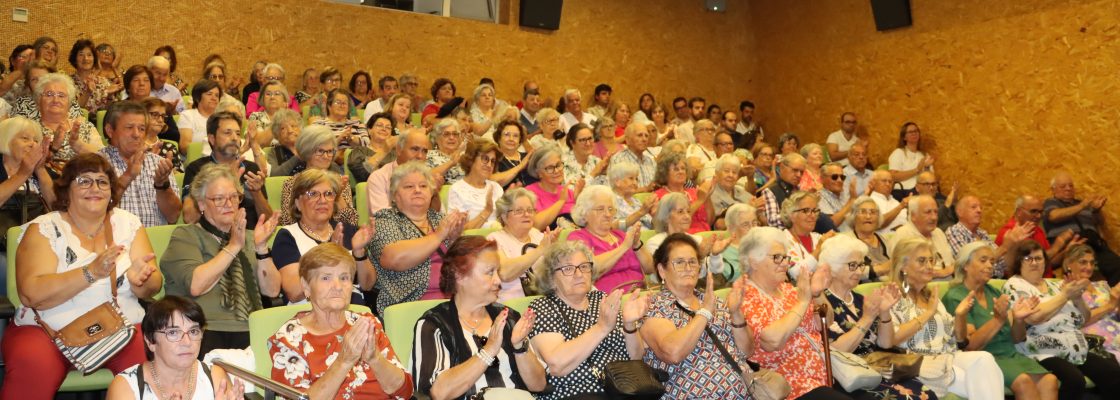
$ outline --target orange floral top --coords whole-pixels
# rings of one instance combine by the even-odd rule
[[[756,362],[763,368],[771,369],[783,376],[789,383],[792,389],[789,398],[797,398],[820,386],[832,386],[826,371],[823,356],[823,345],[820,334],[820,323],[812,312],[807,312],[795,332],[791,334],[783,347],[776,351],[765,351],[758,345],[749,360]],[[761,343],[761,331],[793,310],[798,302],[796,288],[788,283],[782,283],[778,289],[782,294],[780,298],[774,298],[763,292],[752,283],[745,286],[742,303],[743,313],[750,327],[755,343]]]

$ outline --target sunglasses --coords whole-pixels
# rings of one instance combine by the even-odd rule
[[[842,174],[833,174],[828,177],[832,180],[836,180],[843,181],[846,179],[846,175]]]

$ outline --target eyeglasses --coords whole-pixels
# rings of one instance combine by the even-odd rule
[[[333,191],[329,190],[321,192],[312,190],[304,193],[307,198],[311,200],[323,199],[332,200],[338,195]]]
[[[507,214],[514,215],[531,215],[536,213],[536,209],[531,207],[527,208],[510,209]]]
[[[769,256],[774,264],[780,265],[788,263],[791,259],[791,256],[784,254],[773,254]]]
[[[97,188],[101,190],[106,190],[111,188],[109,179],[96,179],[84,176],[79,176],[75,178],[74,183],[76,183],[79,188],[84,189],[90,189],[96,184]]]
[[[937,186],[937,182],[919,182],[918,185],[921,185],[927,187],[933,187]]]
[[[163,113],[151,111],[147,113],[151,118],[161,120],[166,119],[164,118],[168,115],[165,113]]]
[[[758,221],[755,221],[751,220],[753,221],[748,221],[742,222],[737,225],[739,227],[752,228],[758,226]]]
[[[264,78],[269,81],[279,81],[283,79],[283,77],[279,76],[265,76]]]
[[[564,276],[574,276],[577,270],[584,274],[590,274],[593,268],[593,262],[587,262],[576,265],[568,265],[553,269],[553,272],[560,272]]]
[[[915,260],[920,267],[923,266],[932,269],[933,266],[941,264],[942,260],[939,254],[933,257],[917,257]]]
[[[46,91],[41,94],[42,97],[60,99],[58,100],[66,99],[70,96],[66,92],[52,91]]]
[[[696,258],[679,258],[670,261],[670,265],[678,272],[684,272],[698,270],[700,269],[700,261]]]
[[[542,171],[549,174],[553,174],[561,171],[563,167],[563,163],[557,163],[549,166],[545,166],[541,168]]]
[[[208,79],[217,81],[220,80],[224,80],[225,76],[224,74],[213,74],[209,75]]]
[[[851,262],[847,263],[847,268],[848,266],[849,271],[858,271],[866,267],[870,267],[871,264],[867,260],[861,261]]]
[[[1027,213],[1031,215],[1041,215],[1043,214],[1043,210],[1041,209],[1029,209],[1031,210],[1027,210]]]
[[[592,211],[599,213],[601,213],[605,212],[609,215],[614,215],[617,213],[617,209],[615,207],[611,206],[605,207],[602,206],[598,207],[592,208]]]
[[[197,341],[201,340],[203,332],[199,327],[193,327],[186,331],[176,328],[162,330],[158,330],[155,332],[163,333],[169,342],[180,342],[184,337],[184,333],[191,338],[189,339]]]
[[[375,123],[372,127],[376,129],[389,130],[393,129],[391,128],[393,127],[389,124],[383,124]]]
[[[735,144],[732,142],[716,142],[715,145],[718,146],[732,146]]]
[[[329,78],[324,82],[327,83],[339,83],[341,82],[341,78]]]
[[[879,213],[877,209],[866,208],[862,208],[857,210],[858,215],[869,216],[875,216],[879,215]]]
[[[812,215],[816,215],[821,213],[821,210],[818,208],[801,208],[799,209],[793,210],[794,213],[803,213]]]
[[[1099,264],[1096,260],[1088,259],[1081,259],[1083,260],[1078,260],[1077,263],[1083,266],[1090,266],[1094,268],[1098,268]]]
[[[335,100],[330,103],[333,105],[340,106],[347,105],[351,104],[349,100]]]
[[[576,142],[583,144],[585,144],[592,143],[594,139],[593,137],[583,137],[585,138],[580,138],[576,139]]]
[[[1025,264],[1032,264],[1041,263],[1046,259],[1042,256],[1024,256],[1021,261]]]
[[[316,149],[315,151],[315,155],[323,157],[328,157],[332,156],[337,153],[337,148],[333,148],[331,149]]]
[[[461,136],[461,133],[458,131],[445,131],[447,132],[443,132],[440,136],[442,138],[457,138]]]
[[[484,165],[492,165],[496,162],[496,158],[486,155],[480,155],[478,158],[480,162]]]
[[[846,175],[842,174],[833,174],[828,177],[832,180],[836,180],[843,181],[846,179]]]
[[[235,205],[240,204],[244,196],[240,194],[231,194],[229,195],[222,195],[211,197],[207,197],[207,200],[214,206],[223,206],[227,204],[231,204]]]

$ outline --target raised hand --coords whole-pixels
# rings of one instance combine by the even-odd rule
[[[247,172],[243,175],[247,189],[251,192],[258,192],[262,190],[264,183],[265,179],[264,172],[263,171],[259,172]]]
[[[641,319],[647,313],[650,302],[650,298],[648,294],[642,291],[636,286],[629,292],[629,298],[625,300],[622,306],[622,316],[624,324],[631,324]]]
[[[230,230],[230,240],[229,245],[232,246],[239,251],[245,243],[246,219],[246,211],[242,208],[238,208],[233,217],[233,224]]]
[[[816,269],[812,274],[810,283],[811,293],[813,297],[817,297],[825,289],[831,284],[831,269],[818,265]],[[806,275],[805,271],[803,270],[801,275]]]
[[[339,359],[348,365],[353,366],[361,359],[366,350],[367,346],[372,345],[369,330],[370,321],[366,318],[359,318],[344,335],[343,340],[342,347],[339,355]]]
[[[124,249],[124,247],[119,245],[114,245],[101,252],[95,253],[99,255],[88,265],[89,272],[95,280],[108,277],[115,268],[117,259]]]
[[[726,302],[734,322],[735,321],[740,321],[744,319],[742,311],[742,302],[745,283],[744,284],[745,277],[741,275],[732,284],[731,290],[729,291]]]
[[[796,287],[799,301],[809,302],[812,298],[812,294],[810,278],[810,274],[803,272],[799,274],[797,274],[796,280]]]
[[[728,248],[731,243],[735,240],[734,235],[727,235],[726,237],[722,237],[717,239],[712,243],[711,252],[710,254],[720,254]]]
[[[504,308],[494,319],[492,323],[486,344],[484,347],[491,355],[497,354],[498,348],[501,346],[504,339],[504,328],[508,315],[509,308]]]
[[[340,246],[344,246],[343,226],[342,222],[338,222],[334,228],[330,240],[331,242],[339,245]]]
[[[169,153],[159,159],[153,179],[154,185],[161,186],[168,184],[171,178],[171,173],[174,167],[173,162]],[[142,151],[140,154],[144,154]]]
[[[623,243],[629,248],[633,248],[635,243],[640,240],[640,224],[636,223],[632,225],[627,229],[625,238]]]
[[[708,254],[712,254],[712,249],[715,241],[714,235],[707,235],[700,240],[699,247],[700,251],[699,254],[701,258]]]
[[[268,240],[272,235],[278,224],[279,212],[274,212],[271,216],[266,218],[266,215],[260,215],[254,229],[254,242],[256,246],[256,249],[266,248]]]
[[[1010,308],[1010,297],[1006,294],[1002,294],[1000,297],[996,298],[992,307],[993,311],[993,316],[998,319],[1002,321],[1006,321],[1008,317],[1008,312]]]
[[[366,225],[357,230],[351,240],[351,249],[361,249],[365,248],[375,235],[375,228],[371,215],[371,221]]]
[[[377,359],[381,357],[381,353],[377,348],[376,344],[377,332],[377,326],[371,319],[368,327],[369,335],[371,343],[367,347],[365,351],[360,359],[368,364],[373,364]],[[360,317],[363,319],[367,319],[370,317]]]
[[[716,311],[715,305],[716,303],[716,296],[714,293],[714,286],[712,273],[710,269],[707,269],[705,290],[704,294],[704,298],[702,302],[702,307],[708,310],[714,314]]]
[[[560,232],[559,230],[552,230],[551,228],[547,228],[543,233],[543,235],[538,247],[541,248],[546,248],[553,243],[557,242]]]
[[[18,171],[19,174],[24,174],[29,177],[33,175],[38,168],[43,165],[42,161],[48,156],[41,151],[32,151],[22,155],[22,157]],[[50,145],[48,141],[43,141],[42,143]]]
[[[582,178],[576,181],[573,191],[574,195],[574,196],[579,197],[578,196],[586,186],[586,181]]]
[[[863,304],[862,315],[866,317],[879,315],[882,310],[883,288],[881,287],[875,289],[865,296],[864,295]]]
[[[602,298],[599,305],[599,314],[597,324],[606,330],[613,330],[616,324],[622,299],[622,289],[615,289],[608,295]]]
[[[493,190],[493,186],[487,185],[488,187],[486,194],[483,213],[489,215],[494,211]]]
[[[896,283],[891,282],[886,284],[881,287],[880,312],[881,318],[885,319],[890,317],[890,311],[893,307],[902,297],[901,291]]]
[[[1079,279],[1075,280],[1063,282],[1060,292],[1066,295],[1067,299],[1072,300],[1081,296],[1081,295],[1088,285],[1088,279]]]
[[[227,375],[227,379],[217,381],[217,387],[215,391],[215,398],[222,400],[242,400],[245,393],[244,383],[241,380],[233,378],[232,375]]]
[[[155,266],[151,262],[156,258],[152,252],[147,255],[132,259],[130,268],[126,272],[126,276],[132,286],[137,287],[142,287],[156,270]]]
[[[1037,307],[1041,300],[1036,296],[1032,296],[1032,297],[1021,299],[1014,304],[1011,309],[1011,316],[1017,321],[1021,320],[1030,316],[1038,311]]]

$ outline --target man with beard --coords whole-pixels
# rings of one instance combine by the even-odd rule
[[[170,176],[174,166],[171,160],[150,152],[144,146],[148,116],[146,108],[134,101],[121,101],[111,104],[105,116],[104,125],[106,132],[111,139],[112,146],[105,147],[98,152],[109,161],[119,178],[117,182],[122,191],[119,207],[138,216],[146,227],[165,225],[177,221],[181,207],[177,184]]]
[[[256,163],[241,158],[241,120],[235,113],[220,110],[209,117],[206,125],[208,142],[213,150],[210,156],[201,158],[188,165],[185,169],[183,193],[183,219],[186,224],[194,223],[200,217],[199,208],[190,195],[192,181],[204,166],[211,164],[225,164],[230,166],[232,170],[239,172],[245,195],[241,198],[240,207],[245,209],[247,224],[255,226],[259,215],[270,216],[273,212],[262,190],[265,176]]]

